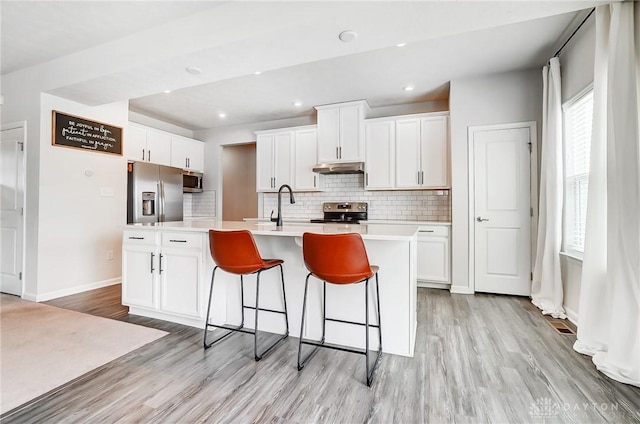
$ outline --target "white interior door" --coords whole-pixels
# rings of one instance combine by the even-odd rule
[[[530,148],[531,136],[529,127],[492,130],[473,132],[474,223],[475,227],[474,238],[475,291],[528,296],[531,289],[530,176]]]
[[[24,193],[24,128],[1,130],[0,145],[0,245],[0,292],[22,296],[22,272]]]

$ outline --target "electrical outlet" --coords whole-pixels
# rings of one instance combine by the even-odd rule
[[[107,250],[106,256],[107,258],[107,260],[113,260],[114,258],[114,254],[113,250]]]

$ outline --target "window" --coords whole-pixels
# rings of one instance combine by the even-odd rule
[[[564,248],[567,253],[576,254],[581,258],[584,248],[589,171],[590,167],[590,152],[592,132],[593,98],[593,92],[590,88],[586,93],[580,95],[563,106],[564,111],[565,183],[565,203]]]

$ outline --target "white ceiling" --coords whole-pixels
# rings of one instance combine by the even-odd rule
[[[314,105],[365,99],[374,107],[448,99],[448,82],[459,78],[542,66],[581,21],[583,10],[604,2],[584,1],[527,2],[521,1],[485,2],[433,1],[395,2],[226,2],[202,1],[37,2],[4,0],[0,3],[2,79],[25,71],[48,75],[42,90],[90,106],[130,99],[130,110],[193,130],[312,115]],[[353,29],[360,35],[351,44],[338,41],[339,31]],[[187,65],[202,68],[200,76],[185,72]],[[401,90],[408,83],[416,87],[411,93]],[[303,102],[303,107],[292,106],[294,99]],[[395,47],[398,42],[407,42],[407,47]],[[219,111],[228,114],[224,120],[218,117]]]

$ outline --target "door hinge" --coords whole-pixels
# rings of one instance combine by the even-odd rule
[[[530,280],[533,281],[533,274],[531,271],[530,276]]]
[[[532,217],[534,216],[534,212],[533,207],[530,207],[530,216]]]
[[[532,153],[532,144],[533,143],[529,142],[528,143],[529,152]]]
[[[24,142],[18,142],[18,144],[20,147],[20,151],[24,151]]]
[[[22,280],[22,272],[19,272],[19,280]]]

